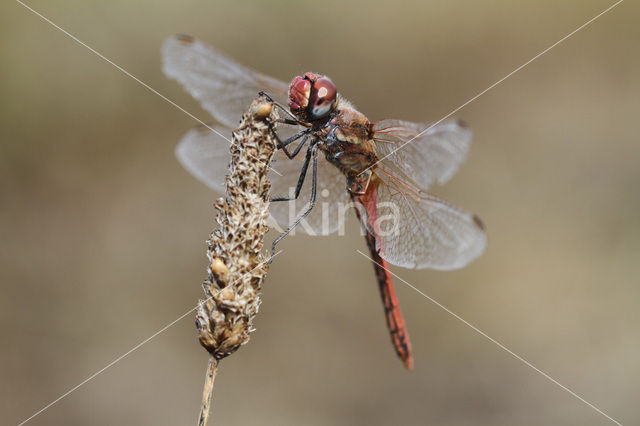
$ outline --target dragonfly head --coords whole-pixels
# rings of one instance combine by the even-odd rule
[[[304,121],[314,121],[325,117],[336,108],[337,90],[335,85],[328,77],[308,72],[301,76],[296,76],[291,83],[289,89],[289,100],[288,104],[292,113]]]

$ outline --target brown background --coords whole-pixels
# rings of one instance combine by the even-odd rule
[[[0,5],[1,92],[0,223],[0,411],[3,423],[15,425],[194,306],[205,273],[204,241],[213,224],[213,193],[186,173],[172,156],[175,143],[196,122],[15,2]],[[640,93],[638,7],[629,0],[459,112],[476,133],[469,159],[454,180],[435,192],[478,213],[488,225],[489,249],[481,259],[460,272],[393,271],[624,424],[640,424],[637,402],[640,391],[640,219],[638,119]],[[354,219],[346,237],[289,237],[268,276],[263,304],[251,343],[221,365],[214,403],[214,424],[390,425],[395,424],[479,425],[610,424],[605,418],[400,282],[396,287],[415,348],[415,371],[407,373],[391,349],[370,264],[354,250],[365,248]],[[28,4],[203,120],[210,117],[176,83],[165,79],[160,68],[160,44],[175,32],[194,34],[251,66],[285,80],[307,69],[327,73],[371,120],[392,117],[426,121],[437,120],[613,3],[605,1],[312,2],[101,2],[37,0]],[[195,339],[192,313],[30,422],[34,425],[194,425],[207,357]]]

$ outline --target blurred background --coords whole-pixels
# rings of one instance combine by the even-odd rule
[[[2,424],[19,423],[196,305],[206,266],[204,241],[214,225],[213,201],[219,196],[191,177],[174,159],[173,146],[196,122],[14,1],[0,5],[1,38],[0,171],[0,385]],[[432,188],[437,194],[479,214],[488,226],[489,250],[466,269],[453,272],[416,271],[394,268],[394,272],[622,423],[640,424],[637,396],[640,392],[640,173],[636,118],[640,108],[639,5],[625,2],[457,113],[470,124],[476,136],[467,162],[447,186]],[[612,423],[399,281],[395,284],[415,350],[415,370],[407,373],[391,348],[371,264],[354,250],[366,250],[354,218],[346,237],[288,237],[268,275],[261,310],[251,342],[221,364],[214,397],[213,424],[400,425],[598,425]],[[187,1],[183,2],[119,1],[33,1],[29,5],[204,121],[211,119],[181,87],[161,74],[160,46],[165,38],[177,32],[195,35],[248,65],[284,80],[307,70],[327,73],[372,121],[386,117],[420,121],[437,120],[612,4],[607,1],[524,2],[467,0],[414,2]],[[35,418],[30,425],[188,425],[196,422],[207,356],[197,341],[192,313]]]

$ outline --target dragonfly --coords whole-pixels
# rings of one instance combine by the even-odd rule
[[[386,322],[396,353],[409,370],[414,366],[411,345],[388,265],[419,269],[452,270],[462,268],[481,255],[487,246],[485,227],[477,216],[427,192],[432,183],[443,184],[453,176],[467,155],[472,139],[471,131],[464,122],[457,120],[442,121],[434,125],[391,119],[371,122],[338,92],[332,80],[324,75],[309,72],[296,77],[288,84],[243,65],[221,52],[190,36],[179,35],[167,39],[163,45],[163,70],[167,76],[179,82],[221,124],[215,127],[199,126],[186,133],[176,148],[176,156],[185,168],[198,179],[216,191],[223,193],[228,157],[228,142],[223,135],[229,135],[250,103],[260,93],[265,93],[285,112],[274,131],[278,141],[278,148],[272,162],[273,172],[269,172],[273,193],[288,193],[272,199],[270,214],[274,221],[286,229],[274,242],[272,248],[295,227],[310,235],[330,235],[340,230],[345,206],[352,206],[362,225],[383,303]],[[294,219],[286,202],[294,200],[303,203],[306,209]],[[318,200],[317,194],[321,194],[322,209],[314,208]],[[282,126],[292,130],[283,133]],[[306,178],[311,167],[311,179]]]

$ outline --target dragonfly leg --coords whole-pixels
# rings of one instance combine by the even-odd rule
[[[312,186],[308,209],[300,216],[296,220],[293,224],[288,227],[285,231],[276,238],[272,244],[271,257],[269,261],[270,264],[275,254],[276,245],[298,225],[312,210],[315,204],[316,199],[317,169],[317,145],[310,145],[305,163],[304,172],[306,175],[306,168],[308,168],[308,159],[313,157],[312,176]],[[305,177],[301,174],[302,181]]]
[[[315,145],[310,145],[307,152],[296,187],[293,197],[277,197],[271,198],[270,202],[287,201],[291,201],[297,199],[300,193],[302,187],[304,183],[309,164],[312,156],[312,151],[315,152]],[[294,152],[294,154],[297,154],[303,145],[307,138],[300,143]],[[315,156],[314,161],[315,163]]]
[[[289,125],[298,125],[298,122],[294,120],[285,118],[281,118],[274,120],[278,123],[281,123]]]
[[[278,107],[286,114],[291,117],[296,124],[299,124],[307,126],[309,125],[306,123],[301,123],[289,109],[285,107],[275,100],[267,93],[263,91],[259,91],[259,96],[265,96],[269,102],[273,103],[274,105]]]
[[[292,136],[283,141],[282,141],[277,133],[274,128],[270,124],[270,129],[276,140],[277,144],[277,148],[282,150],[289,159],[294,158],[300,150],[301,147],[308,138],[307,134],[311,131],[308,129],[303,130]],[[301,143],[294,151],[294,153],[290,153],[285,147],[289,145],[304,136],[306,136]]]
[[[297,156],[300,151],[307,141],[308,139],[308,135],[303,138],[303,139],[294,150],[291,154],[283,148],[283,152],[286,154],[289,159],[292,159]]]

